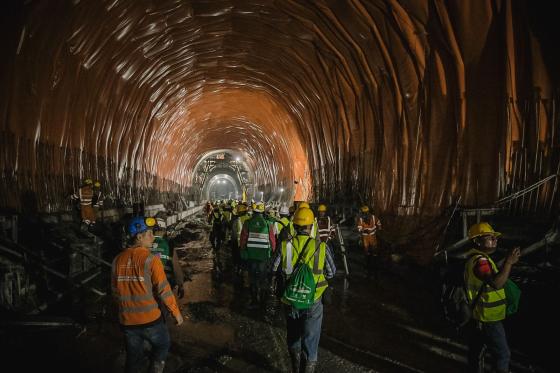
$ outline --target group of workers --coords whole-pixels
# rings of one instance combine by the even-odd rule
[[[209,222],[212,226],[211,239],[214,250],[218,253],[225,248],[228,235],[234,265],[235,273],[239,274],[244,269],[248,271],[250,298],[249,307],[264,309],[266,297],[271,294],[280,278],[286,281],[300,261],[309,267],[313,274],[315,289],[313,302],[308,308],[300,309],[290,305],[285,298],[281,299],[285,304],[287,327],[287,342],[293,372],[314,372],[318,357],[318,347],[323,314],[322,294],[328,286],[327,280],[334,276],[336,268],[330,242],[335,236],[334,224],[326,214],[326,205],[319,205],[317,218],[307,202],[300,202],[289,208],[285,206],[267,206],[262,202],[247,204],[233,202],[233,208],[231,201],[209,204],[208,211]]]
[[[221,256],[220,252],[229,246],[235,274],[240,275],[243,270],[247,270],[250,295],[249,307],[264,309],[267,297],[273,293],[278,285],[286,283],[300,259],[311,267],[316,284],[315,301],[309,309],[300,309],[287,305],[286,310],[288,347],[294,372],[313,372],[317,362],[317,353],[323,313],[322,296],[328,285],[327,280],[333,277],[336,271],[331,243],[336,237],[336,226],[327,212],[327,206],[323,204],[318,205],[316,217],[308,202],[303,201],[294,203],[292,207],[275,205],[266,206],[263,202],[253,202],[249,204],[235,201],[209,201],[206,206],[208,222],[212,226],[210,240],[217,257]],[[360,236],[360,242],[365,255],[368,273],[378,267],[371,265],[378,253],[376,235],[381,226],[380,220],[370,212],[369,207],[363,206],[355,224]]]
[[[307,202],[300,202],[289,208],[285,206],[267,208],[263,202],[251,203],[221,202],[207,205],[208,222],[212,225],[211,242],[217,256],[230,243],[234,272],[239,275],[246,269],[249,275],[250,309],[262,307],[265,298],[274,288],[279,279],[286,283],[299,265],[306,265],[312,273],[315,286],[313,302],[308,308],[295,307],[283,297],[287,329],[287,343],[293,372],[314,372],[317,364],[323,312],[322,297],[336,271],[331,242],[336,236],[335,224],[327,214],[327,206],[319,205],[317,218]],[[171,340],[165,323],[171,314],[178,326],[184,322],[176,299],[184,297],[183,276],[176,255],[165,238],[165,221],[161,219],[135,217],[128,224],[129,246],[115,258],[112,265],[112,291],[119,308],[120,323],[126,339],[126,372],[137,372],[144,363],[144,341],[152,345],[151,366],[152,372],[163,372]],[[510,354],[502,322],[505,317],[505,306],[503,288],[512,267],[520,258],[519,248],[514,249],[506,258],[501,271],[489,256],[495,251],[498,234],[486,223],[478,223],[468,231],[475,249],[470,252],[465,272],[465,277],[468,299],[474,302],[473,319],[469,349],[469,365],[472,372],[480,368],[487,347],[496,358],[497,372],[508,371]],[[381,221],[364,205],[355,222],[361,238],[362,247],[368,263],[375,260],[377,243],[376,233],[381,227]]]

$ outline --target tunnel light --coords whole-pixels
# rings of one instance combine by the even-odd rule
[[[284,192],[284,188],[280,188],[280,191],[281,193]]]
[[[235,159],[238,163],[240,161],[240,157],[236,157]]]

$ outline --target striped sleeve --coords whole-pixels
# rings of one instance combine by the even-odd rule
[[[332,255],[332,251],[331,251],[329,246],[327,245],[326,251],[325,262],[325,278],[328,279],[333,278],[336,272],[336,266]]]
[[[279,265],[280,266],[282,258],[282,252],[281,247],[275,252],[275,256],[273,258],[272,272],[275,273],[278,269]]]
[[[176,317],[178,316],[180,312],[176,302],[176,300],[169,283],[167,280],[161,260],[158,257],[154,257],[151,267],[152,277],[152,283],[160,298],[170,312]]]

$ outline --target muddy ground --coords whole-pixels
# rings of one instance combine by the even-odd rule
[[[352,244],[352,232],[345,229],[350,275],[345,276],[340,249],[335,249],[338,274],[330,283],[333,289],[332,300],[325,308],[319,356],[318,372],[461,372],[465,370],[466,354],[465,338],[446,326],[438,307],[437,275],[432,269],[419,267],[393,256],[383,257],[378,280],[365,277],[361,254]],[[247,284],[234,280],[229,253],[225,250],[220,257],[221,272],[216,271],[214,255],[208,241],[209,227],[200,220],[194,220],[183,225],[180,236],[175,239],[181,263],[190,280],[186,284],[186,297],[178,301],[186,320],[182,326],[169,325],[172,345],[165,372],[289,372],[289,360],[285,339],[285,323],[282,309],[278,307],[274,315],[249,308]],[[118,327],[115,309],[110,298],[76,293],[75,302],[64,306],[72,309],[52,309],[50,320],[57,320],[65,326],[40,326],[20,325],[2,331],[2,350],[6,361],[15,361],[17,369],[5,371],[39,371],[46,367],[75,372],[121,372],[124,364],[123,336]],[[541,340],[550,331],[538,325],[547,325],[546,321],[535,319],[530,311],[526,311],[507,321],[513,353],[512,372],[552,372],[552,346]],[[67,312],[81,317],[67,318],[55,316]],[[527,319],[538,327],[531,327]]]

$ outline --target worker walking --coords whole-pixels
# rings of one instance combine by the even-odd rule
[[[327,215],[327,206],[321,203],[318,208],[318,212],[317,225],[319,238],[323,242],[329,243],[330,240],[334,238],[335,232],[335,227],[331,220],[330,216]]]
[[[358,217],[357,222],[357,229],[361,236],[360,241],[365,257],[365,262],[367,277],[369,277],[373,274],[376,280],[378,279],[379,259],[377,235],[377,230],[381,229],[381,222],[370,210],[368,206],[365,205],[360,208],[361,213]]]
[[[244,223],[251,218],[247,214],[247,208],[246,204],[242,203],[238,204],[236,208],[237,212],[236,216],[232,222],[232,238],[231,243],[232,255],[232,259],[234,267],[234,272],[237,276],[241,275],[242,265],[240,253],[240,248],[241,234]]]
[[[317,237],[318,231],[317,218],[314,218],[314,220],[311,232],[310,233],[310,237],[315,238]],[[308,202],[304,201],[302,201],[298,203],[298,209],[301,208],[306,208],[311,209],[311,208]]]
[[[209,222],[212,226],[210,237],[210,241],[216,257],[218,256],[218,252],[221,247],[225,234],[225,219],[219,206],[215,204],[212,212],[209,218]]]
[[[280,215],[280,219],[276,221],[277,240],[281,240],[282,231],[287,228],[286,233],[290,234],[292,237],[295,236],[295,232],[291,218],[291,213],[289,208],[284,204],[280,209],[279,213]]]
[[[153,218],[134,217],[128,224],[128,232],[130,236],[130,246],[122,252],[113,260],[111,281],[112,293],[118,305],[119,321],[124,333],[126,341],[126,364],[125,369],[127,373],[143,371],[142,364],[144,356],[144,341],[148,342],[152,346],[151,359],[151,371],[161,373],[164,368],[170,345],[170,339],[168,331],[162,319],[162,315],[158,305],[157,298],[163,303],[175,318],[177,325],[182,325],[183,319],[170,286],[166,278],[161,260],[150,252],[154,239],[153,232],[147,225],[154,225]]]
[[[252,306],[261,306],[264,299],[264,292],[268,290],[268,279],[267,266],[276,247],[275,230],[273,224],[267,221],[263,215],[265,208],[263,201],[255,205],[252,217],[243,224],[240,242],[241,258],[246,260],[248,265],[251,300]]]
[[[315,290],[313,301],[307,308],[296,308],[283,296],[282,301],[287,304],[286,312],[287,326],[287,341],[293,372],[302,372],[311,373],[315,370],[318,359],[318,349],[321,331],[323,312],[322,296],[328,285],[327,280],[335,276],[336,268],[332,256],[325,243],[315,239],[310,236],[315,219],[312,211],[308,208],[299,208],[295,213],[293,221],[296,232],[296,236],[290,241],[281,241],[281,248],[276,255],[272,267],[273,277],[280,265],[285,281],[289,282],[291,275],[298,264],[310,266],[308,270],[312,271]]]
[[[165,219],[160,218],[155,218],[155,226],[153,227],[154,241],[151,248],[151,253],[160,258],[164,267],[164,271],[167,279],[172,289],[177,292],[177,294],[180,299],[184,297],[184,274],[180,264],[176,250],[170,245],[166,237],[167,232]]]
[[[469,251],[464,274],[467,297],[470,303],[474,303],[473,318],[470,323],[470,331],[468,360],[469,372],[475,373],[484,372],[484,357],[486,348],[490,351],[495,361],[495,372],[502,373],[509,372],[509,364],[511,355],[502,321],[506,318],[506,296],[503,288],[510,275],[511,267],[519,261],[520,253],[519,247],[514,248],[506,257],[503,267],[499,269],[490,256],[496,251],[498,238],[501,234],[497,232],[485,221],[471,226],[468,235],[475,247]]]

